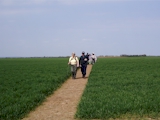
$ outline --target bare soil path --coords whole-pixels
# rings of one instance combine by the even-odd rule
[[[44,103],[35,109],[35,111],[33,111],[25,118],[22,120],[73,120],[77,109],[77,106],[79,102],[86,85],[88,80],[88,77],[92,68],[92,65],[88,65],[87,68],[87,73],[86,78],[82,78],[82,75],[80,69],[77,72],[77,74],[76,79],[69,78],[58,90],[53,93],[53,95],[49,96]]]

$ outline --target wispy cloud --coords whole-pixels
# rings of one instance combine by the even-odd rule
[[[95,3],[110,2],[117,2],[132,1],[137,1],[135,0],[0,0],[0,5],[10,6],[11,5],[15,5],[20,4],[18,5],[31,4],[37,4],[52,3],[57,3],[69,5],[81,4],[90,3]],[[136,0],[139,1],[144,1],[142,0]]]
[[[0,0],[0,5],[4,5],[4,6],[11,6],[11,5],[40,4],[47,2],[48,0]],[[50,0],[49,0],[50,1]]]
[[[16,8],[18,9],[10,9],[0,10],[0,15],[13,15],[22,14],[35,13],[40,13],[44,11],[45,10],[39,9],[20,9]]]
[[[86,41],[87,42],[92,41],[92,39],[84,38],[83,37],[82,41]]]
[[[145,1],[143,0],[53,0],[54,2],[58,2],[62,4],[72,5],[79,4],[93,3],[98,3],[111,2],[122,2],[135,1]]]

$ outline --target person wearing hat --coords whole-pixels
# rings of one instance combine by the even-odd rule
[[[88,65],[88,61],[89,59],[87,55],[85,55],[85,52],[82,52],[82,54],[79,60],[79,64],[81,68],[82,76],[84,78],[85,78],[87,66]]]
[[[75,53],[72,53],[72,55],[69,59],[68,65],[69,64],[71,66],[72,78],[75,79],[76,78],[77,68],[79,65],[79,61],[77,57],[76,58]]]

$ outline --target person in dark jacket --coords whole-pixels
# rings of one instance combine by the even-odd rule
[[[86,54],[85,56],[85,52],[82,52],[82,55],[79,60],[79,64],[81,68],[82,76],[84,78],[85,78],[86,72],[87,67],[89,58]]]

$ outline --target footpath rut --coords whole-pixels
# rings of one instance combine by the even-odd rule
[[[49,96],[42,105],[38,106],[34,111],[30,112],[28,116],[22,120],[74,120],[74,116],[76,112],[78,103],[79,103],[81,97],[87,83],[88,79],[88,77],[92,68],[92,65],[88,65],[87,68],[87,73],[86,78],[82,78],[82,75],[80,69],[77,72],[77,74],[76,79],[72,79],[71,77],[56,91],[52,94],[54,95]]]

